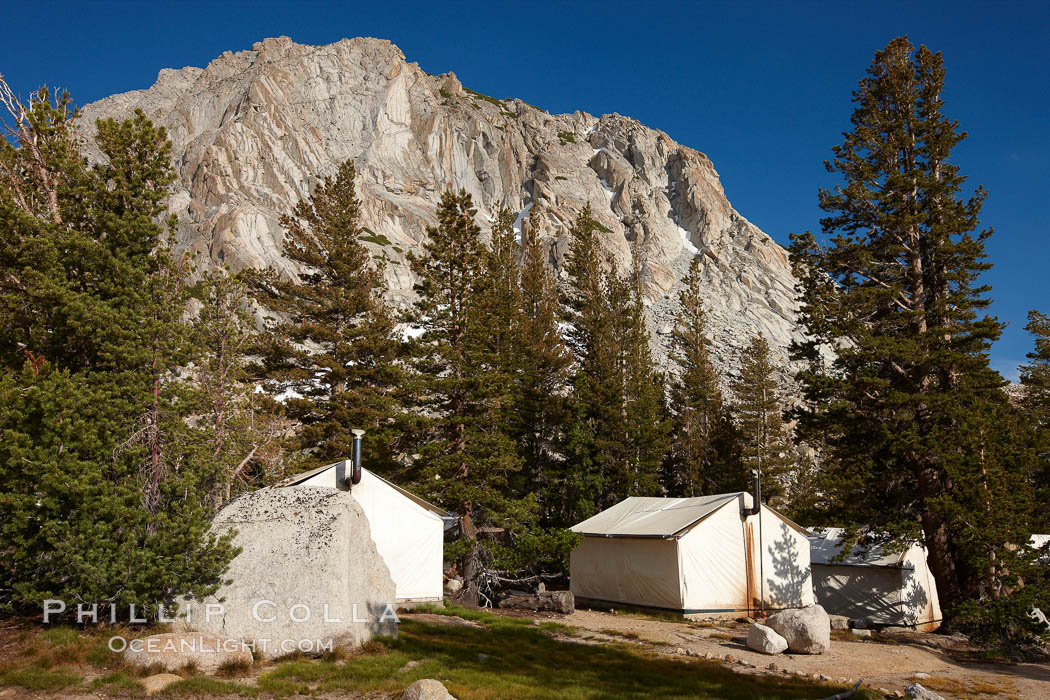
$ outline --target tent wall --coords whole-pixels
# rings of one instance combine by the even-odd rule
[[[678,545],[679,564],[685,611],[698,613],[709,612],[732,612],[749,610],[749,570],[739,503],[735,501],[713,513],[680,538]]]
[[[908,552],[904,560],[905,569],[902,573],[902,608],[904,612],[904,624],[926,630],[932,630],[939,626],[942,616],[935,581],[928,565],[925,548],[916,544]]]
[[[792,526],[775,512],[763,505],[760,529],[757,514],[746,519],[753,531],[756,541],[761,528],[761,561],[758,561],[758,552],[755,556],[756,578],[760,585],[759,596],[765,599],[766,608],[784,608],[803,607],[814,603],[813,582],[810,561],[810,543],[807,536]]]
[[[368,518],[373,541],[388,567],[395,584],[397,601],[441,601],[443,596],[443,563],[444,523],[442,518],[406,497],[367,470],[362,470],[362,480],[352,488],[351,495],[357,500]],[[337,488],[337,467],[323,471],[297,485],[305,486]]]
[[[900,593],[902,580],[902,570],[898,568],[814,564],[812,568],[818,602],[830,614],[843,615],[852,619],[867,618],[876,624],[889,625],[901,625]]]
[[[885,567],[842,565],[812,565],[818,602],[830,613],[856,618],[867,618],[876,624],[914,627],[925,630],[936,629],[940,622],[941,614],[934,582],[925,561],[925,552],[919,547],[913,547],[904,560],[904,567]]]
[[[570,588],[575,597],[619,603],[679,610],[683,607],[678,561],[677,543],[671,539],[618,537],[612,538],[585,536],[582,542],[570,555]]]

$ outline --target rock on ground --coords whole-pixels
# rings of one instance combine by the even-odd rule
[[[847,616],[837,615],[829,615],[830,625],[832,630],[846,630],[850,628],[850,620]]]
[[[752,649],[759,652],[772,655],[782,653],[788,649],[788,644],[785,638],[769,627],[755,623],[750,626],[747,637],[747,646]]]
[[[182,680],[180,676],[168,673],[153,675],[143,678],[139,681],[145,690],[147,696],[156,694],[162,691],[170,685]]]
[[[402,700],[455,700],[454,696],[452,696],[441,682],[433,679],[423,679],[415,682],[407,687],[401,696]]]
[[[827,652],[830,647],[830,619],[821,605],[812,605],[804,608],[784,610],[768,617],[765,624],[787,640],[789,650],[796,653],[819,654]]]
[[[293,487],[262,489],[237,498],[219,512],[214,521],[212,532],[238,531],[233,543],[243,550],[232,562],[225,577],[233,581],[202,601],[187,601],[190,629],[229,636],[254,642],[255,655],[268,660],[294,651],[321,652],[326,645],[356,647],[378,634],[396,636],[396,602],[394,582],[372,539],[367,518],[351,494],[330,488]]]
[[[926,688],[918,683],[913,683],[905,688],[905,693],[907,697],[914,698],[921,700],[945,700],[942,696]]]
[[[241,640],[218,635],[196,632],[174,632],[154,635],[130,641],[123,652],[123,658],[129,663],[138,667],[160,666],[168,670],[175,670],[191,664],[203,673],[212,673],[228,663],[250,664],[254,661],[251,651]]]

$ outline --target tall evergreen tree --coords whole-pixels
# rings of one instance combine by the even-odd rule
[[[562,509],[564,522],[576,522],[631,495],[652,495],[659,492],[659,471],[668,444],[663,402],[662,377],[653,370],[637,274],[622,278],[602,253],[596,233],[600,229],[587,208],[573,224],[567,260],[569,286],[562,301],[569,345],[576,360],[570,403],[571,416],[564,440],[567,479]]]
[[[746,488],[750,472],[756,470],[761,474],[764,500],[778,506],[784,499],[788,477],[794,461],[789,435],[783,420],[783,398],[778,384],[769,344],[761,334],[754,337],[741,358],[740,375],[733,385],[734,401],[733,411],[741,447],[741,471],[736,476],[738,488]]]
[[[173,176],[166,132],[153,126],[141,111],[125,121],[97,121],[95,143],[104,161],[91,167],[79,156],[70,121],[76,113],[65,96],[52,101],[46,91],[37,92],[24,107],[0,80],[0,95],[14,115],[14,142],[0,141],[0,279],[0,312],[11,334],[5,334],[0,392],[0,534],[4,544],[4,605],[37,604],[43,598],[138,604],[143,609],[183,593],[213,592],[233,551],[228,540],[207,536],[215,467],[200,451],[200,435],[191,425],[192,404],[176,370],[193,352],[192,336],[180,318],[187,291],[157,222]]]
[[[520,311],[516,341],[515,377],[508,430],[517,443],[525,464],[525,483],[542,494],[544,519],[548,524],[558,526],[567,524],[557,520],[552,510],[560,500],[564,484],[559,477],[560,457],[557,453],[557,443],[562,425],[567,417],[567,387],[571,357],[562,337],[557,286],[544,250],[534,234],[530,234],[524,243],[520,268]]]
[[[1034,432],[1035,446],[1035,470],[1033,476],[1033,484],[1036,495],[1037,517],[1033,530],[1037,532],[1050,532],[1050,461],[1050,319],[1044,314],[1034,310],[1029,312],[1026,328],[1034,337],[1034,350],[1027,355],[1030,362],[1020,367],[1020,377],[1023,390],[1020,404]]]
[[[512,497],[508,479],[521,468],[521,459],[505,428],[505,411],[509,398],[509,379],[505,369],[512,336],[507,328],[494,328],[492,323],[514,310],[495,297],[498,289],[507,292],[511,284],[505,273],[502,279],[489,279],[486,275],[514,254],[506,231],[497,226],[495,253],[484,248],[470,194],[445,192],[438,210],[438,226],[429,228],[422,256],[410,255],[410,264],[418,279],[413,324],[422,329],[412,362],[416,372],[416,407],[428,418],[418,432],[417,479],[426,492],[460,516],[461,539],[448,552],[458,563],[465,580],[465,597],[470,601],[489,594],[491,572],[505,565],[506,541],[534,520],[534,504]]]
[[[746,488],[747,478],[741,466],[735,433],[730,414],[719,385],[719,377],[710,359],[701,287],[701,268],[699,256],[693,258],[679,298],[681,308],[672,336],[672,357],[682,370],[670,387],[670,406],[673,416],[671,449],[668,457],[664,488],[670,496],[688,497],[728,492]]]
[[[197,347],[194,359],[195,375],[194,397],[197,403],[197,426],[208,433],[206,442],[210,445],[210,457],[219,473],[212,500],[219,505],[243,491],[274,483],[283,473],[288,457],[284,448],[284,435],[293,427],[287,419],[268,410],[266,396],[253,390],[248,361],[256,336],[249,308],[248,286],[241,275],[217,274],[205,276],[196,286],[201,306],[193,325]]]
[[[281,220],[285,229],[284,256],[301,266],[296,280],[270,269],[253,277],[253,285],[260,293],[260,302],[277,315],[271,319],[262,353],[261,377],[282,391],[289,388],[294,392],[284,405],[287,415],[300,423],[296,441],[312,462],[321,463],[343,458],[350,453],[353,427],[369,430],[365,466],[378,471],[387,470],[393,457],[396,430],[393,419],[400,414],[398,392],[401,381],[398,362],[399,346],[395,331],[396,321],[381,296],[384,288],[382,263],[372,259],[361,240],[360,205],[356,195],[354,165],[348,160],[340,165],[335,174],[322,180],[310,197],[300,201],[292,212]]]
[[[803,438],[818,444],[829,458],[821,473],[827,516],[898,544],[919,536],[925,544],[943,609],[954,621],[1003,606],[991,605],[1016,588],[1026,554],[1024,521],[1031,508],[1023,483],[1026,466],[1009,444],[1016,435],[999,376],[988,367],[988,347],[1000,335],[1001,323],[983,313],[989,303],[978,277],[988,266],[984,247],[991,230],[974,233],[985,194],[981,187],[968,200],[961,196],[965,178],[949,159],[952,149],[966,135],[942,113],[944,73],[941,56],[901,38],[879,51],[854,95],[853,127],[826,167],[844,178],[844,185],[820,192],[824,233],[831,237],[826,247],[809,234],[794,235],[791,252],[802,295],[802,316],[810,339],[797,348],[797,357],[810,363],[799,375],[806,401],[797,413]],[[1001,518],[989,523],[986,510],[992,503]],[[976,608],[962,605],[967,601],[984,601]]]

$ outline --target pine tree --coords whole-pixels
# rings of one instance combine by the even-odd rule
[[[665,491],[671,496],[688,497],[728,492],[746,488],[746,473],[742,471],[733,424],[719,385],[719,377],[709,357],[709,341],[706,336],[706,318],[702,303],[700,259],[694,256],[680,296],[681,309],[673,333],[672,357],[680,367],[680,373],[670,387],[670,408],[673,415],[671,432],[672,438],[664,482]]]
[[[382,263],[372,259],[361,240],[360,205],[356,195],[354,165],[346,160],[333,175],[322,180],[310,197],[300,201],[292,213],[283,217],[285,257],[301,266],[296,280],[270,269],[252,278],[253,287],[260,292],[260,302],[276,315],[269,321],[260,376],[279,391],[290,389],[294,392],[285,403],[285,414],[298,422],[297,443],[313,462],[324,463],[344,458],[350,453],[353,428],[367,429],[369,448],[364,453],[366,467],[379,471],[387,471],[393,458],[396,417],[400,414],[398,392],[401,380],[397,362],[400,353],[395,331],[396,321],[381,295],[384,288]]]
[[[494,252],[484,248],[470,195],[461,190],[459,194],[449,191],[443,195],[438,212],[438,226],[429,228],[422,256],[411,255],[409,261],[418,280],[413,323],[423,331],[416,344],[414,357],[416,409],[430,418],[418,430],[417,480],[428,494],[460,516],[461,540],[449,549],[449,556],[457,560],[465,581],[465,599],[474,601],[490,592],[492,572],[506,566],[507,550],[503,543],[514,538],[514,531],[534,521],[534,504],[513,498],[508,481],[522,466],[515,445],[504,429],[509,392],[506,362],[511,336],[509,330],[491,325],[513,309],[495,297],[509,288],[510,278],[488,279],[487,274],[514,254],[504,226],[496,226]]]
[[[1037,507],[1036,522],[1032,529],[1037,532],[1050,532],[1050,486],[1050,318],[1035,310],[1029,311],[1027,329],[1034,337],[1034,350],[1027,355],[1030,362],[1020,367],[1020,376],[1022,387],[1021,408],[1034,432],[1035,450],[1033,485]]]
[[[734,404],[733,411],[741,448],[740,471],[736,476],[737,489],[745,489],[749,481],[748,475],[755,470],[761,474],[764,500],[778,506],[785,498],[787,478],[794,461],[788,433],[782,417],[782,398],[768,342],[760,333],[752,339],[741,360],[739,377],[733,384]]]
[[[624,353],[625,373],[624,401],[628,432],[625,437],[626,457],[622,463],[625,471],[618,489],[620,496],[658,494],[661,490],[660,477],[662,467],[670,448],[664,377],[656,368],[650,345],[650,337],[646,324],[642,291],[641,264],[636,245],[631,276],[624,281],[628,291],[626,298],[626,314],[618,314],[627,321],[620,345]],[[620,296],[614,293],[613,298]]]
[[[208,274],[191,290],[201,301],[200,311],[192,324],[195,335],[195,374],[194,399],[197,404],[197,426],[208,433],[206,441],[211,447],[210,458],[219,472],[212,500],[219,506],[244,490],[274,483],[281,476],[287,461],[282,438],[292,427],[288,420],[267,410],[267,398],[254,390],[249,371],[249,355],[257,338],[249,310],[248,287],[242,275],[227,274]]]
[[[513,391],[508,432],[517,443],[524,462],[522,489],[533,489],[540,493],[545,523],[555,526],[563,526],[552,511],[560,500],[564,483],[558,478],[560,458],[556,453],[560,429],[567,417],[566,394],[571,357],[561,334],[559,302],[556,283],[542,247],[533,233],[525,240],[519,274],[520,308],[516,346]]]
[[[659,491],[659,470],[668,444],[663,409],[662,377],[654,371],[644,321],[640,284],[636,275],[620,277],[602,253],[597,237],[598,225],[586,208],[573,224],[566,264],[570,285],[563,298],[563,315],[568,328],[567,339],[576,361],[576,369],[571,380],[570,418],[564,439],[566,485],[561,516],[564,522],[576,522],[631,495],[653,495]]]
[[[1023,404],[1028,413],[1036,419],[1041,426],[1050,428],[1050,319],[1042,313],[1033,310],[1028,313],[1027,331],[1034,336],[1035,342],[1034,350],[1026,355],[1031,363],[1020,367],[1020,379],[1024,389]]]
[[[0,315],[10,324],[0,380],[0,532],[6,548],[4,605],[37,604],[43,598],[138,604],[141,611],[180,594],[213,592],[233,552],[228,539],[208,536],[215,469],[200,451],[200,436],[190,423],[192,406],[176,369],[192,352],[192,337],[180,318],[187,291],[158,223],[173,175],[166,132],[153,126],[141,111],[125,121],[97,121],[95,143],[104,161],[91,167],[79,156],[69,120],[75,114],[65,96],[53,102],[44,90],[34,95],[24,110],[2,83],[0,93],[15,116],[15,142],[0,145],[0,263]]]
[[[981,610],[999,610],[1022,566],[1025,515],[1031,512],[1023,460],[1011,446],[1017,427],[1001,390],[1002,379],[988,367],[988,347],[1000,335],[1001,323],[983,313],[989,303],[978,277],[988,266],[984,247],[991,230],[974,233],[985,194],[981,187],[968,200],[960,197],[965,179],[948,156],[966,135],[942,113],[944,73],[941,56],[923,47],[916,51],[903,36],[879,51],[854,95],[853,127],[826,168],[843,176],[844,185],[820,192],[826,247],[810,234],[794,235],[791,252],[802,295],[802,317],[810,340],[796,347],[796,357],[809,363],[799,375],[805,401],[796,413],[803,438],[818,446],[829,459],[822,465],[821,482],[826,517],[865,531],[892,546],[919,536],[926,546],[942,606],[951,622],[975,621]],[[994,524],[988,521],[987,508],[1011,515]]]

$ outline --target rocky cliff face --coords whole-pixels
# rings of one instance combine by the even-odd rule
[[[498,100],[469,91],[452,73],[434,76],[407,62],[401,51],[388,41],[358,37],[322,47],[299,45],[284,37],[260,41],[249,51],[223,54],[203,69],[162,70],[152,88],[113,96],[84,107],[84,128],[90,130],[96,117],[125,117],[138,107],[169,130],[179,177],[170,205],[179,220],[179,245],[211,263],[237,269],[270,266],[296,274],[282,256],[279,217],[310,191],[318,174],[330,175],[341,160],[355,160],[368,244],[375,255],[386,255],[392,297],[403,303],[411,298],[412,278],[404,256],[420,245],[444,189],[464,188],[472,194],[484,230],[502,205],[517,213],[516,230],[535,233],[549,246],[552,266],[559,270],[568,245],[568,227],[587,203],[606,230],[603,243],[621,269],[629,270],[632,247],[640,253],[655,347],[664,358],[677,303],[677,289],[693,255],[702,256],[715,361],[727,372],[749,337],[761,331],[781,353],[796,332],[791,273],[785,251],[730,206],[709,158],[634,120],[614,114],[597,118],[582,112],[554,116],[516,99]]]

